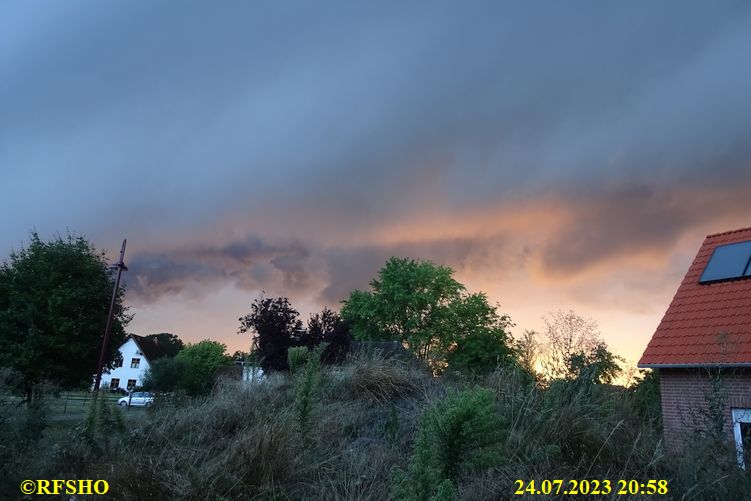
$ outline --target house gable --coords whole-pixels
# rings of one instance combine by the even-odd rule
[[[738,367],[751,367],[751,277],[741,275],[718,281],[700,281],[715,251],[723,246],[751,241],[751,227],[707,236],[675,295],[638,364],[641,368]]]
[[[157,343],[153,343],[151,338],[146,338],[134,335],[129,335],[125,342],[119,347],[119,351],[122,358],[122,365],[103,373],[101,386],[104,388],[111,388],[118,387],[124,389],[136,386],[141,386],[146,372],[155,358],[159,358],[159,355],[164,353],[163,348]]]
[[[743,430],[751,426],[751,277],[748,273],[751,262],[751,228],[707,236],[639,362],[639,367],[659,369],[664,440],[668,449],[677,452],[695,436],[720,431],[730,443],[735,443],[738,466],[747,467],[745,459],[751,452],[746,443],[739,438]]]

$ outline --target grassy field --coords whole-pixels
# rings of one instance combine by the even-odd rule
[[[50,395],[45,398],[45,419],[50,423],[63,423],[76,424],[85,419],[91,408],[93,401],[93,392],[80,390],[80,391],[61,392],[56,395]],[[138,407],[126,407],[121,409],[123,418],[128,419],[142,419],[146,414],[146,409]],[[103,400],[111,407],[117,407],[117,401],[123,395],[118,395],[107,392],[101,392],[98,398]],[[21,397],[15,396],[6,396],[2,398],[6,405],[17,406],[21,401]]]
[[[15,499],[19,481],[25,478],[104,478],[110,483],[112,499],[172,499],[225,501],[230,499],[397,500],[413,501],[513,499],[573,499],[569,496],[515,494],[519,481],[564,479],[610,480],[667,481],[668,493],[660,495],[627,495],[628,500],[703,501],[745,499],[751,490],[751,476],[735,467],[732,451],[709,437],[698,437],[684,455],[671,455],[662,448],[658,401],[645,404],[637,393],[621,388],[570,381],[545,386],[517,372],[501,369],[481,379],[433,378],[424,370],[395,361],[363,356],[349,361],[334,374],[326,368],[306,366],[294,374],[273,374],[264,382],[244,386],[238,383],[217,385],[213,393],[207,397],[157,399],[151,409],[119,409],[108,399],[87,426],[82,419],[91,408],[91,399],[62,395],[51,402],[49,417],[76,416],[71,422],[39,421],[31,410],[14,427],[3,427],[0,454],[0,499]],[[597,499],[622,500],[615,492]]]
[[[61,392],[58,397],[49,399],[50,410],[52,415],[83,414],[90,408],[93,400],[93,392],[80,391],[78,392]],[[113,405],[117,405],[117,400],[121,396],[107,393],[100,393],[99,398],[105,400]]]
[[[49,418],[50,423],[77,423],[86,418],[87,414],[90,412],[93,401],[93,396],[91,392],[82,392],[66,392],[62,393],[57,397],[49,400]],[[147,409],[140,407],[121,407],[121,415],[125,420],[142,419],[146,416]],[[104,400],[111,407],[117,407],[117,402],[121,395],[116,395],[107,393],[103,393],[98,397]]]

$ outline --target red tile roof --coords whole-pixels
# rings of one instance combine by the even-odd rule
[[[639,367],[702,366],[725,366],[751,365],[751,279],[747,278],[699,285],[699,279],[716,246],[751,240],[751,227],[737,230],[707,236],[639,362]]]

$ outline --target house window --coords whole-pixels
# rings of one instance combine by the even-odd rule
[[[140,358],[132,358],[131,363],[131,368],[138,368],[140,364]]]
[[[744,469],[751,467],[751,409],[733,408],[732,413],[733,429],[736,448],[737,461],[739,466]]]
[[[110,389],[115,389],[119,387],[119,382],[120,382],[118,378],[114,378],[110,380]]]
[[[136,385],[136,380],[134,379],[129,379],[127,385],[128,390],[131,391]]]
[[[119,368],[123,366],[123,359],[121,355],[118,355],[118,357],[116,361],[116,367]]]
[[[751,423],[742,422],[740,423],[741,440],[743,455],[743,460],[744,466],[748,465],[751,466]]]

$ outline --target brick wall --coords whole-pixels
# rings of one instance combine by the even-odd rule
[[[683,443],[694,434],[713,426],[720,426],[728,440],[733,441],[733,433],[731,419],[731,408],[736,407],[751,408],[751,369],[726,369],[721,372],[695,369],[660,369],[660,378],[664,434],[666,448],[673,451],[679,451]]]

